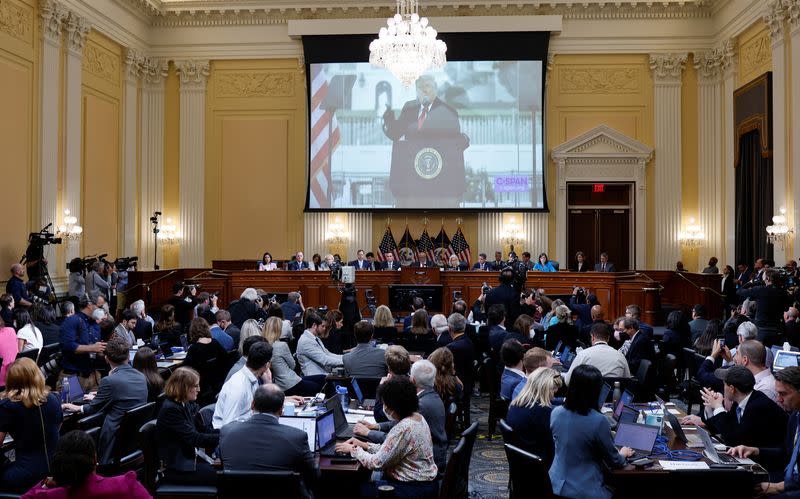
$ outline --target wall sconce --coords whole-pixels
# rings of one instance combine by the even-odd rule
[[[77,224],[77,217],[72,215],[69,209],[64,210],[63,224],[58,226],[58,236],[70,240],[76,240],[80,238],[84,228]]]
[[[694,218],[690,218],[689,223],[685,228],[684,231],[679,234],[679,240],[682,245],[690,249],[698,248],[704,245],[705,239],[705,235],[697,224]]]
[[[773,225],[766,226],[766,230],[769,244],[776,245],[783,249],[795,230],[786,224],[786,210],[782,206],[780,209],[780,214],[773,216],[772,219]]]
[[[507,224],[505,224],[500,234],[500,238],[502,243],[509,246],[511,251],[514,251],[514,246],[522,244],[526,236],[521,227],[516,222],[515,218],[512,217]]]
[[[162,225],[158,234],[158,241],[167,246],[171,246],[177,244],[182,237],[182,234],[177,229],[176,225],[171,218],[168,217],[163,225]]]
[[[326,233],[325,238],[328,244],[332,246],[345,246],[349,244],[351,235],[346,226],[337,218],[334,222],[329,224]]]

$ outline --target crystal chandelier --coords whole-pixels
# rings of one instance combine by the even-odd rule
[[[342,222],[337,218],[333,223],[329,224],[326,234],[326,241],[331,245],[347,245],[350,240],[350,233]]]
[[[696,223],[695,219],[691,218],[688,225],[686,226],[684,231],[679,234],[679,239],[682,245],[688,248],[698,248],[704,244],[705,236],[701,229]]]
[[[76,240],[80,238],[84,228],[77,224],[77,217],[71,215],[70,209],[66,209],[64,212],[63,224],[58,226],[58,236],[72,240]]]
[[[786,222],[786,210],[782,207],[780,210],[780,214],[772,217],[773,225],[766,226],[766,230],[768,237],[768,241],[770,244],[777,245],[784,249],[786,243],[793,233],[793,228],[789,227]]]
[[[510,246],[510,250],[514,252],[514,247],[521,245],[525,238],[525,234],[521,227],[517,224],[515,219],[512,217],[504,226],[500,236],[501,242],[506,245]]]
[[[171,218],[167,218],[165,224],[163,224],[158,234],[158,238],[160,242],[166,246],[170,246],[176,244],[182,236],[180,232],[179,233],[175,224]]]
[[[428,23],[428,19],[418,15],[418,0],[397,0],[397,13],[387,20],[387,26],[380,29],[378,37],[370,43],[370,64],[387,69],[400,80],[405,87],[409,87],[429,68],[442,68],[446,62],[446,44],[437,38],[437,32]]]

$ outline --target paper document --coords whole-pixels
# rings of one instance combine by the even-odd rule
[[[363,416],[371,416],[373,415],[373,411],[369,410],[355,409],[349,409],[348,412],[350,414],[355,414]]]
[[[357,423],[361,421],[365,421],[371,424],[376,424],[374,417],[370,416],[366,416],[358,414],[346,414],[346,419],[349,424],[353,424]]]
[[[701,461],[677,461],[659,460],[659,465],[665,470],[705,470],[709,469],[708,463]]]

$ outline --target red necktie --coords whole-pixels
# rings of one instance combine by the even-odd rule
[[[422,112],[421,113],[418,119],[418,129],[419,131],[422,127],[426,119],[428,110],[428,106],[423,106]]]

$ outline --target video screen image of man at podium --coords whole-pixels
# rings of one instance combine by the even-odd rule
[[[461,133],[458,112],[438,96],[437,83],[432,75],[422,75],[416,82],[417,98],[405,103],[398,118],[388,105],[383,117],[383,131],[393,142],[389,187],[395,199],[397,208],[412,208],[422,206],[433,208],[444,208],[457,206],[466,189],[466,179],[464,165],[464,150],[469,147],[469,138]]]

